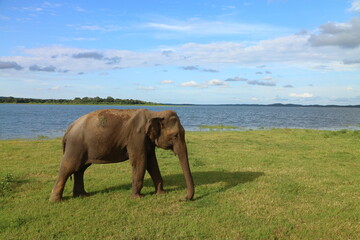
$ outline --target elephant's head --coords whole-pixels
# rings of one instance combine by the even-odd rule
[[[158,112],[156,116],[149,119],[146,125],[146,132],[152,142],[158,147],[165,149],[169,149],[173,151],[175,155],[179,156],[179,159],[187,185],[187,193],[184,199],[191,200],[194,195],[194,185],[192,177],[188,160],[188,155],[186,143],[185,138],[185,131],[183,127],[180,122],[180,120],[175,111],[164,111],[162,112]]]

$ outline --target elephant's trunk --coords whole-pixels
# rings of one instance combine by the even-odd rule
[[[174,149],[174,153],[178,155],[179,159],[183,172],[186,182],[187,188],[187,192],[185,198],[181,198],[180,200],[192,200],[194,195],[194,184],[189,164],[188,157],[187,147],[184,139],[181,143],[177,144]]]

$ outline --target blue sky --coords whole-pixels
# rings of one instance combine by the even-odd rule
[[[43,98],[107,97],[128,98],[164,103],[257,104],[284,103],[313,104],[360,104],[360,0],[278,0],[164,1],[36,1],[1,0],[0,5],[0,96]]]

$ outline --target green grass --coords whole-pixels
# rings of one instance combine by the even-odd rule
[[[219,131],[226,130],[231,130],[240,129],[239,127],[226,125],[219,124],[221,125],[200,125],[200,129],[209,129],[210,131],[221,130]]]
[[[12,190],[13,187],[12,186],[14,181],[13,180],[12,174],[7,174],[1,178],[0,181],[0,197],[3,196],[5,196],[8,192]]]
[[[222,132],[187,132],[187,138],[189,155],[196,188],[195,201],[179,202],[178,198],[186,192],[185,184],[177,158],[168,151],[158,150],[159,165],[164,178],[166,195],[154,195],[151,179],[146,175],[143,199],[131,199],[131,170],[129,162],[104,165],[93,165],[87,171],[85,177],[85,188],[93,195],[86,198],[71,198],[72,183],[69,179],[64,192],[65,201],[55,204],[48,203],[48,198],[56,177],[61,156],[61,139],[31,140],[12,140],[0,141],[0,179],[7,189],[0,199],[0,239],[357,239],[360,235],[360,131],[327,131],[276,129],[267,131]]]

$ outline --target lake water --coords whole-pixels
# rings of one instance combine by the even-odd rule
[[[88,105],[42,105],[20,104],[0,104],[0,139],[29,138],[37,138],[40,136],[51,137],[61,137],[64,133],[66,129],[74,120],[83,115],[97,109],[113,108],[117,109],[144,108],[155,111],[160,111],[169,109],[177,112],[181,120],[182,124],[187,131],[205,131],[209,130],[200,126],[205,125],[221,125],[234,126],[244,130],[250,129],[293,128],[330,130],[350,129],[355,130],[360,130],[360,108],[322,107],[287,107],[265,106],[159,106],[142,107],[126,106],[110,106]]]

